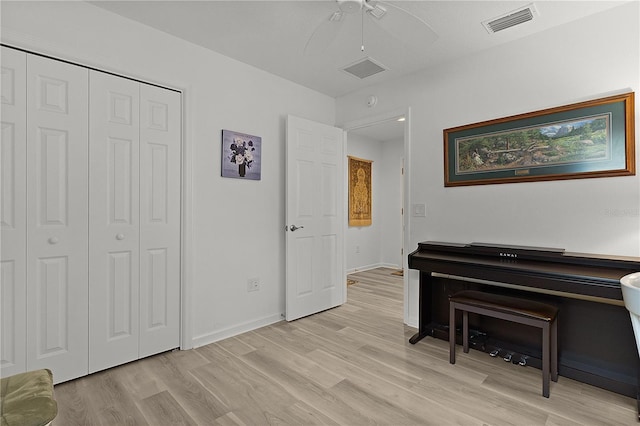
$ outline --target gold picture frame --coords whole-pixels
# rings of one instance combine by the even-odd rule
[[[524,182],[635,175],[635,165],[634,92],[623,94],[452,128],[444,130],[444,187]]]
[[[371,184],[372,168],[372,161],[350,156],[348,156],[349,164],[349,226],[370,226],[372,223],[372,188]]]

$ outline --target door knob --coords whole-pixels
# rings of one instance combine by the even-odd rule
[[[291,225],[290,228],[291,231],[293,232],[297,230],[297,229],[301,229],[305,227],[303,226],[298,227],[295,225]]]
[[[54,245],[52,244],[57,244],[59,242],[59,238],[57,237],[52,237],[48,239],[48,243]]]
[[[125,238],[124,234],[120,234],[122,233],[118,234],[117,233],[116,238],[118,240],[123,240]]]

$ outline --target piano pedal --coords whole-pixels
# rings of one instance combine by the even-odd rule
[[[523,355],[520,359],[518,363],[521,366],[526,366],[527,364],[527,356]]]
[[[499,348],[498,348],[494,350],[489,353],[489,354],[491,357],[495,357],[499,355],[501,349]]]
[[[486,339],[487,338],[487,334],[484,332],[477,330],[469,330],[470,338],[470,339],[477,338],[482,338]]]
[[[486,345],[487,337],[486,333],[481,332],[474,330],[470,330],[469,343],[470,347],[477,349],[480,348],[481,351],[486,352]]]
[[[509,352],[504,356],[503,360],[506,362],[510,362],[512,360],[513,354],[512,352]]]

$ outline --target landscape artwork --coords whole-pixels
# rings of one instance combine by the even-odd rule
[[[443,130],[444,147],[444,187],[555,180],[626,176],[635,175],[634,92],[623,94],[455,127]]]
[[[611,153],[610,114],[591,117],[587,117],[566,121],[464,138],[456,139],[456,174],[506,169],[528,168],[578,162],[607,160]]]

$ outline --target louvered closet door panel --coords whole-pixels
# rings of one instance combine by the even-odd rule
[[[90,225],[90,240],[89,309],[90,313],[89,354],[89,371],[94,372],[138,359],[139,322],[139,83],[96,71],[90,71],[91,91],[90,114]]]
[[[0,254],[0,372],[3,377],[26,371],[26,176],[26,53],[2,47],[1,88],[0,94],[1,102],[0,190],[0,237],[1,241]]]
[[[53,370],[55,382],[60,382],[87,374],[87,278],[88,216],[87,211],[88,195],[87,184],[88,94],[88,69],[36,56],[30,54],[27,59],[27,230],[27,337],[27,369],[49,368]]]
[[[181,105],[179,93],[141,83],[140,124],[140,210],[141,232],[140,255],[140,358],[179,347],[180,319],[180,195],[181,131],[180,127]]]

